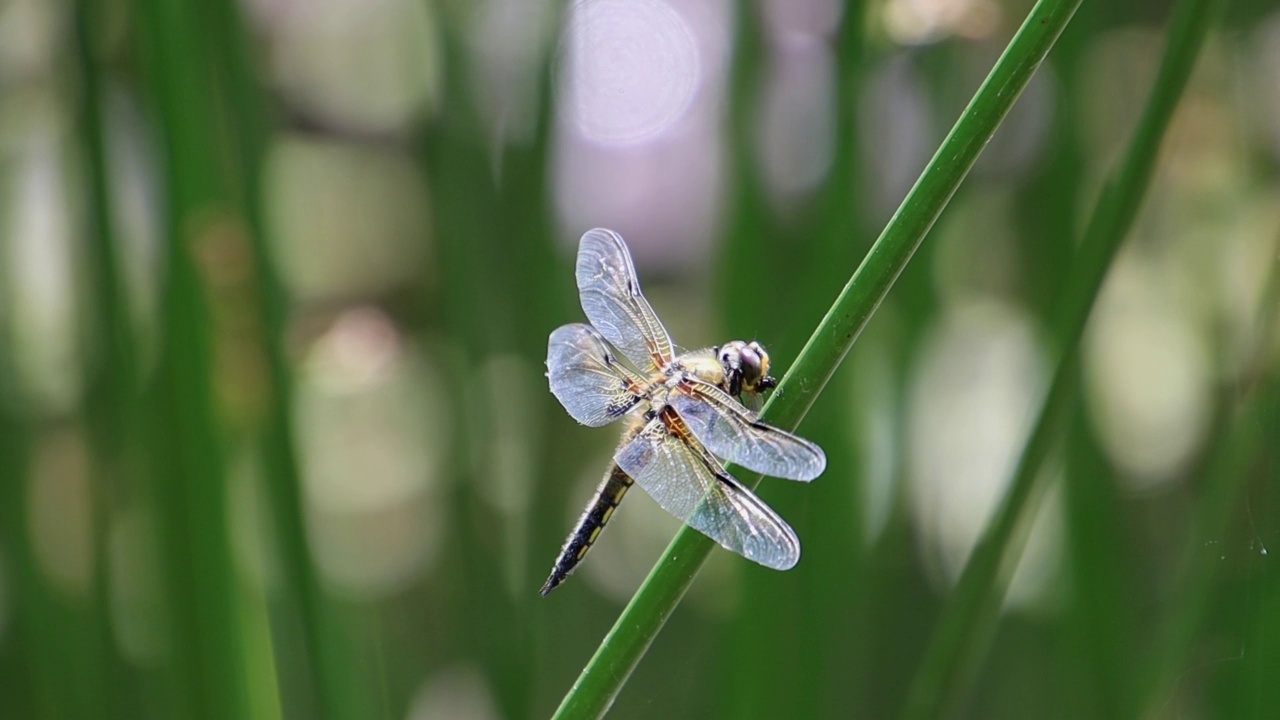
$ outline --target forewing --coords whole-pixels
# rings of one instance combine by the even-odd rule
[[[576,323],[562,326],[551,333],[548,346],[547,371],[551,391],[574,419],[585,425],[595,427],[607,424],[623,416],[640,401],[635,391],[640,381],[617,360],[597,332],[585,324]]]
[[[823,451],[814,443],[759,421],[756,415],[717,387],[691,378],[668,400],[697,439],[711,452],[727,461],[769,476],[800,481],[809,481],[819,476],[825,469],[826,460]]]
[[[661,369],[673,356],[671,340],[649,304],[642,295],[631,258],[621,236],[610,230],[597,228],[589,231],[581,238],[576,268],[576,275],[582,308],[593,326],[639,370]]]
[[[764,566],[780,570],[790,569],[798,562],[800,550],[799,542],[793,530],[770,508],[728,474],[714,458],[699,453],[669,432],[659,417],[650,422],[640,433],[617,452],[614,461],[665,510],[726,548]]]

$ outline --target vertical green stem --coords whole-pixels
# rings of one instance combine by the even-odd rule
[[[35,566],[25,519],[29,430],[20,420],[7,382],[0,380],[0,540],[3,544],[4,578],[7,584],[5,599],[9,615],[5,641],[13,656],[4,658],[4,673],[0,675],[0,689],[14,717],[27,716],[49,718],[62,717],[56,711],[53,698],[57,690],[50,681],[56,677],[57,665],[49,660],[49,648],[41,636],[42,629],[50,626],[47,592]],[[0,353],[0,370],[11,370],[7,355]],[[7,343],[0,343],[0,349],[12,346]]]
[[[1267,442],[1274,442],[1274,435],[1267,435],[1275,426],[1274,419],[1280,406],[1280,380],[1273,376],[1252,394],[1238,411],[1222,441],[1218,443],[1205,474],[1205,492],[1197,504],[1193,527],[1183,554],[1185,561],[1171,597],[1178,598],[1177,609],[1162,622],[1150,673],[1146,673],[1134,717],[1157,718],[1164,716],[1171,700],[1170,695],[1193,647],[1195,637],[1210,606],[1214,585],[1210,580],[1221,565],[1221,549],[1210,543],[1226,535],[1251,473]]]
[[[163,135],[162,166],[166,184],[167,277],[163,297],[160,358],[150,430],[153,435],[155,491],[158,500],[174,661],[179,671],[173,694],[183,716],[233,719],[252,718],[242,620],[240,616],[241,592],[230,545],[224,430],[220,422],[215,370],[226,373],[235,348],[224,344],[229,338],[216,336],[213,301],[217,293],[233,292],[248,252],[244,224],[236,212],[224,161],[217,84],[212,82],[211,44],[197,5],[162,0],[140,0],[137,4],[147,77]]]
[[[261,334],[258,339],[270,375],[263,399],[261,427],[253,428],[263,467],[273,524],[280,550],[290,606],[298,609],[305,663],[301,668],[280,668],[303,677],[318,702],[315,712],[322,718],[358,718],[362,702],[354,674],[346,666],[350,655],[337,629],[327,626],[326,602],[307,537],[300,476],[291,411],[293,387],[284,347],[289,303],[271,252],[263,205],[263,176],[269,135],[266,102],[253,70],[253,52],[235,1],[219,0],[209,4],[212,34],[226,72],[218,76],[227,100],[222,119],[229,125],[238,162],[239,203],[246,219],[256,283],[252,288]]]
[[[1280,367],[1275,366],[1274,342],[1280,330],[1275,321],[1280,311],[1280,261],[1272,266],[1259,306],[1251,364],[1238,391],[1245,394],[1244,401],[1235,413],[1229,427],[1214,444],[1204,472],[1204,492],[1197,503],[1193,526],[1182,554],[1182,564],[1174,591],[1169,595],[1180,600],[1160,625],[1153,666],[1144,681],[1135,711],[1138,717],[1158,717],[1192,648],[1193,640],[1203,621],[1215,585],[1210,581],[1220,570],[1222,553],[1213,541],[1226,536],[1253,467],[1267,450],[1274,453],[1274,440],[1269,447],[1264,442],[1275,437],[1274,428],[1280,418]],[[1266,556],[1266,547],[1263,543],[1258,550]],[[1253,523],[1252,512],[1248,510],[1249,523]]]

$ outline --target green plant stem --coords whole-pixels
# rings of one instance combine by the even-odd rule
[[[94,561],[93,578],[94,597],[89,612],[94,637],[86,649],[95,670],[81,693],[92,708],[85,716],[124,715],[118,689],[114,680],[123,667],[115,648],[108,615],[107,525],[117,497],[119,478],[134,477],[134,467],[126,467],[127,450],[136,436],[137,412],[136,356],[127,295],[122,286],[112,210],[109,197],[109,172],[100,62],[94,45],[95,29],[101,26],[102,6],[94,0],[77,0],[74,9],[75,45],[79,84],[79,129],[85,160],[87,267],[83,328],[85,397],[83,410],[95,460],[90,497]]]
[[[451,374],[464,377],[498,357],[514,355],[539,368],[546,354],[545,328],[562,320],[571,304],[563,283],[548,291],[550,279],[564,277],[551,269],[560,267],[542,192],[551,125],[550,74],[542,74],[538,82],[539,114],[532,144],[508,143],[503,136],[495,146],[475,95],[474,80],[466,71],[469,56],[459,15],[452,15],[441,38],[444,74],[442,96],[451,99],[441,106],[424,133],[421,159],[432,193],[435,250],[441,269],[438,301],[444,333],[457,342]],[[461,580],[434,588],[456,617],[465,619],[432,638],[439,656],[471,651],[487,676],[504,717],[528,717],[539,663],[534,660],[536,627],[507,585],[516,575],[546,571],[544,551],[560,541],[563,528],[537,527],[532,542],[526,545],[527,526],[496,514],[480,489],[487,471],[478,462],[503,422],[485,399],[492,388],[461,382],[449,384],[450,402],[460,422],[448,458],[449,495],[452,508],[449,533],[459,546],[446,573]],[[555,517],[566,503],[567,486],[551,466],[558,462],[536,442],[538,457],[530,457],[529,466],[538,467],[529,518]],[[559,420],[561,409],[546,395],[534,406],[516,411]],[[498,635],[488,632],[495,616],[512,622],[512,631]],[[495,567],[510,568],[520,553],[507,551],[513,541],[531,552],[514,563],[513,573],[493,572]],[[508,295],[524,299],[515,305],[502,300]]]
[[[1229,427],[1214,444],[1204,471],[1204,491],[1197,503],[1193,527],[1182,555],[1182,566],[1172,597],[1180,598],[1174,610],[1162,623],[1150,674],[1140,691],[1136,717],[1159,717],[1193,644],[1195,634],[1203,622],[1215,587],[1210,580],[1221,571],[1221,551],[1210,542],[1225,536],[1247,485],[1250,470],[1258,461],[1268,429],[1280,415],[1280,367],[1275,366],[1274,343],[1280,331],[1275,321],[1280,305],[1280,263],[1274,263],[1264,289],[1255,325],[1258,329],[1252,352],[1252,362],[1246,366],[1241,387],[1234,390],[1246,395]]]
[[[160,532],[167,606],[170,613],[173,716],[214,719],[253,718],[239,580],[231,550],[223,425],[219,416],[216,354],[220,346],[213,320],[216,305],[236,289],[227,259],[245,257],[244,225],[234,211],[224,157],[217,99],[210,90],[212,41],[203,27],[202,6],[158,0],[137,0],[139,39],[150,92],[162,130],[161,158],[166,184],[165,232],[167,244],[167,274],[163,295],[160,350],[153,394],[148,397],[148,430],[153,438],[151,458]]]
[[[254,73],[252,45],[246,33],[239,5],[233,0],[208,2],[209,32],[225,55],[225,72],[217,75],[228,99],[223,119],[232,130],[234,149],[238,151],[239,203],[248,227],[254,268],[253,307],[262,334],[255,338],[266,361],[270,380],[262,398],[263,416],[260,428],[254,428],[264,473],[264,480],[286,581],[289,611],[296,609],[306,654],[300,659],[287,659],[288,667],[307,681],[317,704],[311,711],[317,717],[338,720],[360,717],[360,683],[346,665],[349,652],[332,620],[306,532],[299,463],[294,441],[295,434],[291,415],[293,383],[284,348],[288,310],[287,294],[271,252],[265,212],[263,178],[270,129],[267,120],[267,101]]]
[[[6,581],[11,583],[8,598],[14,609],[11,615],[13,630],[10,642],[16,657],[2,667],[7,671],[0,675],[0,689],[4,694],[6,712],[14,713],[13,717],[60,718],[71,714],[60,711],[56,704],[58,668],[51,657],[51,643],[45,642],[46,628],[54,624],[49,591],[36,566],[28,528],[29,520],[24,516],[29,475],[30,429],[21,417],[7,382],[0,379],[0,540],[6,547]],[[13,377],[7,352],[0,351],[0,370],[5,371],[5,377]],[[4,343],[0,348],[12,348],[12,343]]]
[[[1116,477],[1090,424],[1083,393],[1076,393],[1064,447],[1064,513],[1067,520],[1067,572],[1069,576],[1065,623],[1069,629],[1065,643],[1073,659],[1075,688],[1071,705],[1064,714],[1075,717],[1126,717],[1125,710],[1132,694],[1127,681],[1129,668],[1133,667],[1127,630],[1137,626],[1138,617],[1128,572],[1135,562],[1135,553],[1126,536],[1128,518]]]
[[[916,183],[801,352],[762,413],[772,423],[790,429],[799,423],[894,283],[1078,7],[1081,0],[1039,0]],[[600,717],[607,709],[691,583],[714,544],[704,536],[686,527],[676,536],[617,621],[558,708],[556,718]]]
[[[1040,469],[1062,421],[1068,415],[1075,386],[1077,347],[1103,279],[1140,206],[1153,172],[1159,146],[1220,4],[1218,0],[1182,0],[1174,13],[1168,41],[1152,92],[1120,165],[1104,188],[1051,321],[1057,359],[1052,385],[1015,471],[1011,486],[960,577],[954,596],[945,609],[909,693],[904,716],[911,718],[928,718],[948,715],[957,703],[989,641],[1011,572],[1021,555],[1030,518],[1035,515],[1043,479]]]
[[[1177,610],[1165,619],[1153,659],[1153,668],[1141,690],[1140,704],[1134,717],[1155,718],[1165,716],[1170,695],[1208,610],[1216,586],[1210,581],[1222,566],[1219,549],[1209,542],[1225,535],[1266,440],[1268,427],[1272,427],[1280,404],[1280,383],[1274,375],[1252,394],[1239,409],[1224,438],[1216,446],[1205,475],[1205,491],[1198,503],[1193,527],[1183,554],[1185,561],[1176,585]]]

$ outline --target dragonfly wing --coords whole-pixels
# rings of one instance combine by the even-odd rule
[[[726,548],[764,566],[780,570],[790,569],[798,562],[801,547],[795,533],[776,513],[727,473],[715,458],[700,452],[670,431],[661,418],[656,418],[616,453],[615,462],[665,510]]]
[[[620,235],[610,230],[597,228],[589,231],[581,238],[576,268],[576,275],[582,308],[593,326],[639,370],[660,369],[673,357],[672,343],[665,329],[642,294],[630,255]]]
[[[759,421],[756,415],[717,387],[692,378],[670,397],[669,401],[697,439],[711,452],[727,461],[769,476],[809,482],[825,470],[826,461],[824,452],[814,443]]]
[[[616,359],[600,335],[588,325],[578,323],[561,326],[551,333],[548,346],[547,371],[551,391],[574,419],[584,425],[595,427],[605,425],[627,414],[641,399],[637,394],[640,380]]]

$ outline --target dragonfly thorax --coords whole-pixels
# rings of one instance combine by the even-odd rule
[[[679,358],[669,363],[659,372],[652,375],[650,381],[639,394],[643,401],[637,406],[640,415],[648,418],[657,417],[669,404],[669,399],[671,395],[682,383],[687,382],[687,378],[694,374],[684,364],[684,358]],[[713,381],[694,375],[708,382]]]
[[[649,381],[638,394],[644,401],[636,408],[641,410],[640,415],[650,418],[660,415],[669,404],[669,398],[682,384],[695,380],[715,386],[728,392],[728,377],[724,368],[718,360],[714,349],[689,352],[677,357],[668,363],[659,371],[651,375]]]
[[[668,365],[665,372],[669,379],[674,378],[677,383],[685,377],[691,377],[727,390],[726,382],[727,378],[725,368],[718,360],[713,349],[688,353],[678,358]]]

